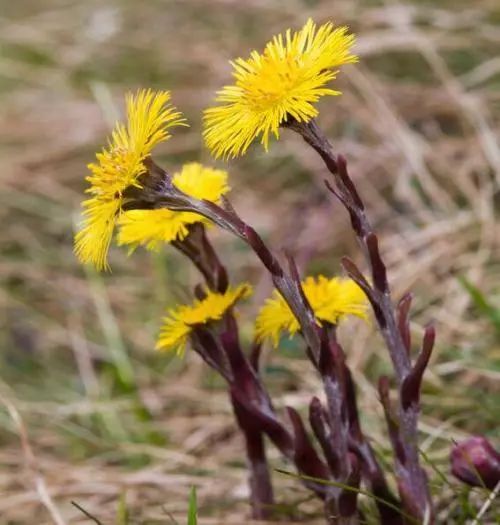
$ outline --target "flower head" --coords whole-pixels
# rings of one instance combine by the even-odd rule
[[[235,288],[230,287],[226,292],[222,293],[207,291],[204,299],[194,301],[192,305],[185,305],[169,310],[167,315],[163,320],[163,324],[156,347],[157,349],[166,350],[174,350],[181,355],[184,351],[190,334],[196,325],[205,324],[220,320],[227,311],[239,300],[248,297],[252,291],[250,284],[243,283]]]
[[[493,490],[500,481],[500,454],[486,438],[482,436],[472,436],[453,446],[450,456],[452,470],[452,474],[459,479],[471,486],[486,487]]]
[[[118,238],[118,245],[130,245],[132,250],[139,245],[145,245],[147,249],[154,250],[158,249],[161,244],[183,239],[188,235],[188,225],[198,222],[209,223],[208,219],[198,214],[190,212],[179,212],[164,208],[153,210],[133,210],[123,213],[118,220],[119,229]],[[187,163],[179,173],[174,174],[172,181],[177,188],[192,197],[218,202],[221,196],[227,193],[230,189],[227,182],[228,176],[226,171],[205,167],[198,163]]]
[[[324,322],[336,324],[347,315],[354,315],[363,319],[367,319],[367,299],[360,287],[354,281],[347,279],[333,278],[329,279],[323,276],[316,278],[308,276],[302,284],[303,290],[313,310],[318,323]],[[268,299],[260,311],[256,321],[256,333],[258,340],[271,339],[275,347],[278,345],[280,334],[287,331],[291,336],[299,331],[300,327],[298,322],[284,299],[276,289],[272,298]]]
[[[347,33],[347,27],[335,28],[330,22],[318,27],[310,18],[301,30],[292,34],[290,30],[273,38],[266,46],[262,55],[254,50],[246,61],[240,57],[231,63],[234,69],[235,84],[225,87],[217,93],[216,100],[220,105],[206,109],[204,117],[205,125],[204,135],[207,146],[216,157],[235,157],[246,152],[253,140],[258,137],[267,151],[270,133],[279,138],[279,127],[291,118],[301,122],[308,122],[319,113],[314,104],[323,96],[341,94],[326,85],[336,77],[338,66],[357,61],[357,57],[351,53],[350,49],[354,42],[354,36]]]
[[[154,92],[150,90],[140,90],[134,95],[128,94],[126,98],[127,116],[127,124],[117,123],[109,141],[108,147],[96,155],[98,161],[88,166],[91,173],[86,179],[91,185],[86,191],[90,196],[82,205],[84,209],[82,227],[75,237],[75,252],[79,260],[84,263],[92,263],[99,269],[107,268],[107,253],[112,238],[115,222],[123,203],[123,193],[128,186],[141,187],[138,179],[145,171],[144,160],[150,155],[153,148],[170,137],[169,127],[183,124],[183,117],[167,102],[171,99],[169,92]]]

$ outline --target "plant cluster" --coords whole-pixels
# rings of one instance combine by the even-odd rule
[[[150,156],[154,147],[169,138],[172,126],[187,125],[179,112],[169,104],[170,93],[144,90],[127,97],[127,122],[116,126],[108,145],[90,166],[88,198],[83,204],[83,223],[74,241],[77,258],[100,269],[108,268],[107,253],[116,228],[116,241],[133,252],[139,245],[156,251],[168,243],[188,258],[202,274],[204,282],[195,288],[192,302],[167,310],[158,339],[157,348],[182,354],[188,345],[225,380],[237,423],[244,437],[248,462],[253,518],[268,518],[272,513],[274,498],[264,439],[268,438],[295,468],[301,482],[323,501],[327,523],[354,524],[362,519],[357,500],[360,493],[369,494],[375,501],[381,524],[434,523],[435,514],[426,473],[422,467],[418,445],[419,399],[423,375],[431,357],[435,335],[434,327],[427,326],[419,350],[412,349],[409,325],[411,294],[404,295],[395,306],[376,234],[342,155],[337,154],[315,120],[318,114],[316,104],[321,97],[341,94],[329,87],[340,66],[358,61],[352,50],[354,38],[345,27],[336,28],[330,23],[317,27],[310,19],[301,30],[274,37],[261,54],[254,50],[248,59],[234,60],[234,84],[225,87],[216,95],[216,105],[204,111],[204,139],[214,157],[233,158],[244,154],[257,138],[267,151],[271,137],[278,138],[283,128],[299,134],[320,156],[331,175],[325,187],[344,205],[370,273],[366,277],[352,260],[344,256],[342,264],[348,277],[301,276],[292,256],[287,253],[284,264],[250,224],[246,223],[228,201],[228,172],[189,162],[174,174],[159,166]],[[393,453],[396,491],[392,489],[358,414],[355,385],[336,328],[350,314],[366,320],[370,306],[393,366],[393,377],[380,377],[378,388]],[[276,410],[259,371],[261,346],[267,339],[278,348],[282,334],[301,336],[307,357],[323,383],[324,399],[312,398],[307,423],[295,409],[287,407],[287,419]],[[227,268],[206,233],[213,224],[239,238],[251,248],[270,276],[276,290],[260,310],[255,325],[255,341],[249,349],[243,347],[235,312],[237,305],[253,292],[250,283],[231,284]],[[473,484],[477,477],[462,473],[460,477]]]

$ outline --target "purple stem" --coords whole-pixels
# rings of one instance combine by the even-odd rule
[[[264,391],[256,375],[239,345],[236,321],[229,311],[226,315],[227,331],[219,338],[203,326],[193,329],[191,338],[194,349],[208,365],[218,372],[229,384],[238,384],[238,380],[243,376],[250,380],[248,385],[241,385],[243,388]],[[235,397],[230,395],[236,419],[244,437],[249,474],[250,498],[253,519],[264,520],[271,516],[274,503],[273,487],[266,455],[264,439],[262,428],[248,423],[248,418],[241,417]],[[226,291],[229,283],[227,273],[206,235],[204,225],[195,224],[190,227],[190,234],[183,241],[176,241],[172,244],[191,260],[203,276],[209,289],[221,293]],[[258,363],[258,355],[253,358]]]
[[[229,311],[225,317],[225,331],[217,336],[202,326],[193,328],[192,343],[196,352],[230,384],[230,397],[237,422],[244,436],[249,466],[252,510],[254,519],[263,519],[269,516],[273,503],[273,491],[264,447],[263,434],[267,434],[285,458],[293,462],[301,474],[311,477],[328,478],[328,470],[316,453],[305,433],[299,415],[291,409],[288,409],[294,431],[292,435],[277,418],[270,399],[259,378],[260,345],[254,345],[249,359],[245,355],[240,346],[237,325],[234,317]],[[194,225],[187,240],[174,244],[180,251],[190,258],[205,278],[208,288],[222,292],[227,289],[227,273],[206,236],[203,225]],[[302,482],[321,499],[325,500],[332,491],[332,487],[307,480]]]
[[[315,122],[306,123],[291,123],[289,127],[300,134],[306,142],[318,152],[334,179],[335,187],[326,184],[348,211],[352,226],[357,236],[371,270],[372,284],[370,286],[351,260],[344,265],[348,273],[366,292],[372,306],[391,358],[398,387],[398,426],[399,442],[404,451],[404,461],[401,460],[401,454],[396,454],[396,471],[401,496],[408,512],[420,520],[424,519],[426,513],[431,513],[431,523],[433,523],[432,503],[426,474],[420,465],[418,450],[418,419],[419,411],[418,394],[423,373],[432,349],[432,343],[424,344],[424,350],[417,360],[416,369],[413,368],[408,349],[409,341],[409,332],[406,327],[408,313],[403,305],[402,318],[398,326],[391,297],[385,266],[380,255],[377,238],[366,215],[363,203],[347,171],[346,162],[342,156],[334,154],[330,143]]]
[[[251,499],[253,519],[261,520],[269,518],[274,504],[273,489],[268,466],[266,455],[264,440],[262,432],[246,432],[243,427],[247,456],[249,463],[249,483],[251,490],[252,497]]]

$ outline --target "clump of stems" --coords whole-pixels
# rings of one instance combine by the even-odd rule
[[[204,111],[204,141],[216,157],[235,157],[245,153],[252,142],[258,138],[267,150],[270,137],[278,138],[280,127],[296,132],[322,159],[331,176],[325,187],[345,208],[367,265],[366,276],[351,259],[344,257],[341,263],[359,294],[361,289],[369,302],[392,363],[392,376],[379,377],[378,388],[393,455],[397,495],[392,490],[359,417],[354,379],[337,335],[338,317],[323,318],[316,314],[292,254],[278,257],[251,225],[241,218],[225,196],[229,188],[224,173],[211,170],[211,183],[201,193],[202,179],[193,184],[192,176],[201,171],[194,164],[176,177],[157,165],[150,156],[153,146],[170,138],[169,128],[186,124],[180,114],[169,102],[171,94],[142,91],[127,100],[128,126],[117,125],[108,148],[98,155],[98,163],[91,165],[90,198],[84,202],[84,228],[76,235],[76,253],[82,262],[92,262],[99,268],[107,267],[106,256],[115,226],[119,224],[122,244],[156,244],[154,216],[148,233],[123,219],[133,210],[152,210],[174,222],[160,240],[171,243],[197,267],[205,282],[196,288],[195,322],[173,315],[166,322],[167,328],[180,319],[180,350],[187,338],[198,355],[225,380],[235,418],[245,440],[253,517],[260,519],[272,516],[274,498],[265,445],[269,439],[285,459],[294,466],[303,484],[323,502],[326,521],[331,524],[354,525],[363,520],[357,494],[370,494],[376,504],[380,522],[387,525],[432,524],[436,520],[427,477],[419,459],[418,428],[421,383],[434,346],[435,332],[433,326],[427,326],[418,352],[412,352],[409,322],[412,295],[404,295],[395,306],[377,236],[372,227],[360,194],[348,172],[346,159],[335,151],[315,121],[318,111],[314,104],[322,97],[341,94],[329,87],[340,66],[358,61],[351,50],[355,39],[345,26],[336,28],[329,22],[319,27],[309,19],[301,30],[274,37],[259,54],[256,50],[246,59],[233,61],[235,85],[223,88],[216,97],[217,105]],[[211,222],[247,243],[268,273],[303,341],[305,353],[323,386],[323,398],[314,397],[309,403],[308,426],[294,408],[286,407],[286,417],[276,411],[259,371],[260,345],[256,342],[244,349],[232,307],[241,287],[231,289],[228,271],[206,235],[205,223]],[[456,473],[470,481],[470,472],[457,462]],[[201,317],[199,308],[210,310],[215,303],[224,306]],[[170,347],[169,331],[158,344]],[[488,465],[487,474],[496,473]]]
[[[342,261],[345,271],[365,292],[388,350],[394,372],[394,378],[380,377],[378,389],[385,415],[395,463],[394,471],[399,497],[393,495],[374,452],[360,425],[352,376],[345,359],[345,354],[337,338],[335,325],[324,323],[319,325],[303,291],[298,270],[292,256],[288,255],[284,266],[254,229],[239,216],[225,197],[220,205],[188,196],[173,185],[169,174],[148,158],[146,162],[148,171],[140,180],[142,187],[129,187],[124,194],[124,210],[165,208],[198,213],[241,239],[254,251],[300,324],[300,332],[305,342],[307,355],[323,384],[325,400],[311,399],[309,411],[309,423],[323,457],[315,449],[300,415],[293,408],[287,407],[288,422],[284,423],[278,416],[259,375],[260,346],[254,345],[248,353],[242,349],[236,320],[229,310],[224,318],[222,330],[216,332],[202,325],[193,328],[191,339],[194,350],[226,380],[236,419],[245,439],[250,475],[253,517],[266,518],[273,507],[273,494],[263,437],[267,436],[287,460],[294,464],[305,485],[324,501],[328,523],[355,524],[360,518],[357,502],[357,491],[362,480],[374,496],[382,524],[433,523],[433,510],[426,474],[420,463],[418,449],[418,432],[419,396],[422,378],[430,357],[434,341],[434,327],[426,327],[421,350],[412,357],[409,324],[410,295],[406,295],[394,307],[385,267],[380,253],[378,240],[367,217],[364,205],[348,173],[346,160],[333,152],[332,147],[313,119],[308,123],[288,122],[287,127],[296,132],[320,155],[333,178],[325,185],[345,207],[370,271],[370,277],[366,278],[352,260],[346,257]],[[222,292],[228,287],[228,274],[208,239],[203,224],[191,226],[189,237],[173,243],[201,272],[209,289]],[[396,391],[396,402],[391,401],[389,393],[392,380]]]

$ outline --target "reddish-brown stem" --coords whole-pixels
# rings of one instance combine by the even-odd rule
[[[430,513],[432,522],[432,504],[426,475],[419,462],[418,445],[418,419],[419,411],[418,394],[422,375],[429,358],[432,346],[430,342],[424,345],[424,349],[413,370],[408,348],[409,342],[409,333],[406,326],[408,313],[405,305],[398,325],[387,279],[385,266],[380,255],[377,238],[366,215],[363,203],[347,171],[346,161],[342,156],[334,154],[331,144],[315,122],[311,121],[307,124],[292,122],[289,127],[300,134],[307,143],[320,155],[329,171],[333,175],[334,187],[327,183],[328,187],[341,202],[349,213],[352,226],[357,236],[371,271],[372,282],[370,286],[351,260],[346,262],[345,267],[349,274],[365,291],[373,307],[376,318],[390,355],[398,388],[398,441],[403,449],[403,454],[396,454],[396,473],[401,496],[408,512],[420,520]]]
[[[236,419],[245,439],[245,444],[249,468],[252,514],[255,519],[263,519],[269,517],[273,502],[273,491],[264,446],[263,433],[267,434],[285,458],[293,462],[301,474],[322,479],[328,478],[328,469],[316,454],[312,445],[306,435],[299,415],[289,408],[289,414],[294,432],[290,433],[277,418],[268,395],[259,378],[258,370],[259,348],[254,346],[249,359],[240,348],[237,326],[234,316],[229,312],[225,316],[225,330],[217,336],[202,326],[193,329],[191,340],[195,351],[230,384],[230,395]],[[183,254],[189,257],[205,278],[208,287],[213,290],[223,292],[227,287],[227,273],[206,236],[202,225],[193,225],[187,239],[174,244]],[[334,489],[326,485],[304,480],[304,484],[325,501]],[[261,247],[261,252],[268,265],[276,271],[277,261]]]
[[[250,499],[253,520],[265,520],[271,516],[274,503],[273,487],[266,455],[263,429],[248,424],[247,420],[238,416],[238,410],[233,396],[230,396],[232,401],[237,421],[242,432],[245,444],[249,475]],[[226,340],[226,344],[208,330],[201,326],[192,331],[192,341],[193,347],[206,363],[219,373],[230,384],[234,384],[238,377],[238,371],[247,367],[253,371],[237,340],[238,336],[234,318],[229,311],[225,319],[232,330],[230,342]],[[204,226],[200,224],[195,224],[190,227],[190,234],[183,241],[176,241],[172,244],[182,253],[189,258],[202,274],[209,289],[216,292],[223,293],[227,290],[228,284],[227,271],[220,261],[215,251],[207,238]],[[250,382],[258,382],[255,373],[250,375]]]
[[[190,226],[189,235],[182,240],[175,240],[171,244],[191,260],[203,276],[208,287],[212,290],[223,294],[227,290],[228,284],[228,278],[226,269],[221,263],[216,254],[206,235],[205,227],[201,223],[196,223]]]
[[[249,483],[251,494],[252,515],[254,519],[261,520],[269,518],[272,513],[274,502],[273,490],[266,455],[264,439],[262,432],[247,431],[243,428],[247,456],[249,467]]]

